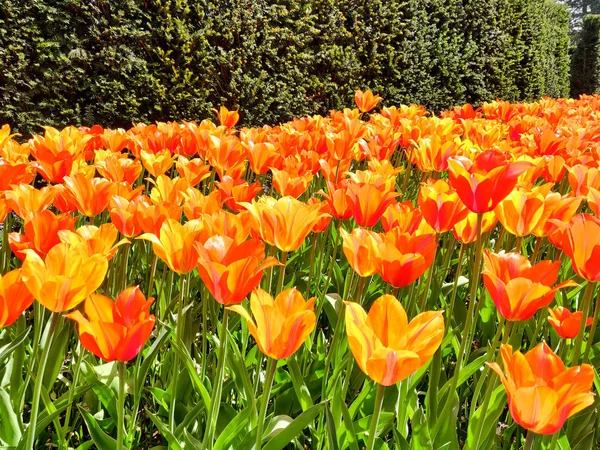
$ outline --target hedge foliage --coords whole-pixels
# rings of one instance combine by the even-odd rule
[[[248,125],[271,123],[351,105],[355,88],[370,88],[384,96],[387,104],[416,102],[436,111],[466,102],[478,103],[499,97],[509,100],[533,99],[544,95],[565,96],[569,90],[568,28],[570,19],[565,7],[548,0],[99,0],[0,0],[0,121],[23,133],[39,131],[38,124],[127,126],[136,121],[175,120],[196,120],[209,116],[211,108],[224,104],[242,110],[242,123]]]
[[[588,15],[583,18],[582,28],[579,35],[577,46],[572,56],[571,77],[571,96],[578,96],[581,94],[591,94],[600,93],[600,15]]]

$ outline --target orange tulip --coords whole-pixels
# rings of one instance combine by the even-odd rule
[[[221,106],[219,110],[213,109],[221,125],[227,128],[231,128],[235,126],[239,120],[239,114],[238,110],[229,110],[225,106]]]
[[[321,213],[325,214],[313,227],[312,231],[315,233],[319,233],[325,231],[331,222],[332,216],[330,207],[328,203],[324,201],[319,201],[314,197],[310,197],[306,203],[310,206],[317,205]]]
[[[458,154],[460,150],[460,139],[454,139],[450,129],[448,134],[441,135],[435,134],[418,140],[416,146],[412,152],[412,157],[413,161],[422,172],[442,172],[448,170],[448,159]]]
[[[427,363],[441,344],[444,333],[444,322],[441,311],[436,312],[432,311],[420,313],[409,323],[405,310],[397,299],[390,295],[383,295],[376,300],[367,314],[359,304],[346,302],[347,311],[345,316],[346,330],[350,348],[361,370],[377,383],[385,386],[389,386],[405,379]]]
[[[568,223],[576,213],[582,201],[582,197],[576,197],[562,196],[556,192],[550,192],[545,196],[544,203],[544,213],[536,226],[532,230],[532,234],[539,237],[546,237],[557,231],[560,227],[556,222]]]
[[[564,232],[564,236],[562,240],[562,249],[571,259],[573,268],[578,275],[587,280],[593,282],[600,281],[600,219],[588,214],[578,214],[570,221],[568,226]]]
[[[114,183],[103,178],[94,178],[90,180],[82,174],[77,174],[72,177],[66,176],[64,179],[64,185],[71,194],[74,202],[75,202],[80,213],[88,217],[94,217],[102,213],[108,206],[110,199],[114,192]]]
[[[262,197],[257,201],[250,203],[241,203],[252,215],[257,223],[258,231],[263,240],[269,244],[276,247],[285,252],[297,250],[314,227],[326,214],[322,213],[318,205],[310,206],[291,197],[287,196],[276,200],[271,197]]]
[[[250,141],[242,143],[246,150],[246,154],[251,170],[256,174],[264,174],[268,172],[269,168],[273,167],[277,167],[279,162],[282,158],[281,154],[278,153],[278,149],[273,143],[267,142],[253,142]]]
[[[222,211],[223,203],[223,195],[221,191],[216,190],[205,196],[196,188],[191,187],[182,193],[185,199],[183,210],[186,217],[190,220],[197,219],[205,215],[212,215]]]
[[[590,392],[594,377],[593,367],[585,364],[567,369],[562,360],[543,342],[524,355],[520,351],[514,352],[511,345],[501,345],[501,354],[504,367],[504,374],[496,362],[488,365],[499,375],[507,393],[509,409],[514,420],[521,426],[538,434],[553,434],[560,430],[566,419],[594,403],[594,394]]]
[[[258,193],[263,189],[259,182],[249,184],[243,180],[235,180],[229,176],[224,176],[220,182],[216,183],[225,200],[226,206],[233,211],[237,212],[241,210],[240,204],[244,202],[249,202],[253,201]]]
[[[30,185],[24,184],[20,184],[12,187],[12,189],[5,192],[6,203],[9,208],[25,221],[29,221],[34,217],[36,213],[43,211],[49,208],[53,201],[57,190],[53,187],[45,187],[37,189]]]
[[[125,236],[130,237],[136,236],[141,233],[141,228],[137,220],[136,215],[139,203],[142,201],[142,196],[130,201],[123,197],[119,196],[113,196],[110,200],[109,205],[109,209],[111,221],[115,226],[119,232]]]
[[[197,220],[188,221],[183,225],[172,219],[168,218],[163,222],[159,234],[145,233],[137,238],[142,239],[152,242],[153,250],[155,254],[167,264],[172,271],[181,274],[187,273],[194,269],[197,263],[197,251],[194,243],[206,230],[201,221]]]
[[[457,193],[451,188],[445,180],[441,179],[434,182],[430,181],[422,186],[419,192],[418,203],[424,218],[430,226],[434,229],[436,233],[442,233],[451,230],[456,223],[467,217],[469,211],[459,198]]]
[[[206,151],[206,158],[210,164],[216,171],[220,180],[226,175],[230,176],[234,179],[238,179],[242,176],[246,169],[245,156],[245,150],[237,136],[233,135],[216,136],[212,135],[209,140],[209,145]]]
[[[137,286],[128,288],[121,292],[114,302],[103,295],[92,295],[85,301],[84,310],[87,318],[79,311],[75,311],[65,316],[77,322],[81,344],[89,351],[106,362],[118,361],[123,362],[129,361],[137,355],[149,338],[155,325],[155,317],[148,312],[154,298],[147,299]]]
[[[353,212],[350,201],[347,185],[343,183],[334,184],[332,181],[327,181],[327,192],[319,191],[318,194],[322,195],[329,206],[330,212],[332,216],[343,221],[352,217]]]
[[[283,196],[289,196],[297,198],[306,191],[313,177],[312,173],[309,172],[302,175],[291,173],[285,170],[278,170],[275,168],[271,168],[273,186],[278,193]]]
[[[507,253],[503,251],[497,254],[485,249],[483,250],[484,266],[482,274],[485,285],[500,314],[506,319],[512,321],[529,319],[541,308],[551,304],[558,289],[570,286],[578,286],[574,281],[567,281],[551,287],[557,280],[561,261],[542,261],[532,266],[529,260],[518,253]]]
[[[423,214],[420,208],[415,208],[411,201],[406,201],[402,202],[397,202],[393,203],[387,208],[382,217],[382,225],[385,232],[389,232],[392,228],[398,228],[407,233],[414,234],[420,227],[423,221]]]
[[[22,278],[22,269],[17,269],[6,273],[3,277],[0,273],[0,329],[9,326],[13,323],[20,317],[22,313],[30,307],[34,300],[33,296],[27,288]]]
[[[197,260],[199,275],[217,302],[226,305],[239,303],[254,289],[260,284],[264,269],[281,264],[274,257],[265,258],[264,245],[259,239],[251,239],[238,244],[231,237],[216,235],[207,239],[204,244],[196,243],[196,249],[199,256]]]
[[[125,182],[130,185],[136,182],[140,176],[142,171],[142,164],[137,160],[129,159],[126,154],[114,153],[109,150],[99,150],[95,152],[95,166],[101,176],[113,182]]]
[[[29,290],[42,305],[54,312],[63,312],[73,308],[83,301],[101,285],[108,270],[108,262],[105,256],[101,255],[90,256],[86,245],[71,246],[65,243],[59,243],[50,250],[43,261],[34,250],[24,250],[26,257],[22,267],[22,279]]]
[[[238,214],[236,214],[223,210],[221,210],[211,215],[204,214],[200,219],[206,227],[210,231],[206,238],[210,237],[210,235],[218,235],[227,236],[233,239],[238,244],[244,242],[252,232],[252,217],[248,211],[244,211]]]
[[[35,174],[35,170],[26,159],[19,162],[11,162],[0,155],[0,191],[2,191],[10,189],[11,185],[28,184],[33,180]]]
[[[48,252],[52,247],[60,242],[59,231],[64,230],[74,230],[76,219],[67,214],[56,215],[52,212],[48,210],[44,210],[33,216],[29,221],[25,222],[24,229],[24,234],[14,233],[8,235],[10,248],[19,259],[24,260],[26,256],[25,249],[33,249],[43,260]]]
[[[577,311],[573,313],[563,306],[559,306],[554,309],[548,309],[549,316],[548,321],[552,326],[560,337],[567,339],[575,338],[579,334],[582,318],[583,320],[583,311]],[[590,326],[593,322],[595,318],[589,317],[586,321],[586,326]]]
[[[210,166],[206,165],[201,158],[196,158],[189,160],[180,154],[176,163],[176,169],[180,176],[188,180],[190,186],[195,186],[203,180],[210,176]]]
[[[155,204],[161,204],[164,206],[168,206],[172,205],[181,206],[184,200],[183,192],[187,190],[189,186],[188,180],[184,178],[171,178],[164,174],[158,176],[156,180],[148,179],[154,186],[151,190],[150,195],[150,200]]]
[[[370,183],[360,184],[349,182],[348,187],[347,196],[354,219],[359,226],[364,227],[371,227],[375,225],[389,206],[395,202],[395,198],[400,194],[387,189],[387,185],[379,186]]]
[[[314,311],[315,296],[306,302],[301,293],[295,288],[287,289],[278,294],[275,300],[264,290],[257,288],[251,293],[250,306],[254,319],[250,315],[245,308],[240,305],[232,305],[229,309],[239,314],[247,320],[249,333],[254,337],[261,352],[267,356],[277,360],[287,358],[294,354],[305,341],[316,326],[316,317]]]
[[[117,251],[119,246],[129,242],[126,238],[114,244],[118,237],[118,229],[111,223],[99,225],[100,227],[89,225],[81,226],[74,231],[64,230],[58,232],[61,241],[74,246],[80,244],[87,246],[89,255],[104,255],[109,261],[113,258]]]
[[[477,237],[477,213],[469,212],[466,218],[456,223],[453,228],[454,237],[459,241],[464,244],[475,242]],[[482,219],[482,234],[491,230],[497,224],[497,218],[494,211],[489,211],[491,212],[484,213]]]
[[[140,154],[142,163],[145,169],[155,178],[166,173],[173,165],[177,157],[176,155],[172,155],[170,149],[164,149],[156,153],[148,152],[142,149]]]
[[[401,287],[408,286],[424,274],[427,269],[433,264],[437,245],[435,235],[431,234],[412,235],[393,228],[391,231],[383,235],[383,241],[378,244],[377,255],[377,271],[385,281],[395,287]]]
[[[155,204],[151,203],[147,196],[142,196],[135,212],[135,219],[143,232],[154,234],[158,236],[162,225],[168,218],[178,222],[181,218],[182,208],[176,204],[172,204],[168,203],[164,204]]]
[[[359,89],[355,91],[355,102],[360,112],[365,113],[370,111],[375,108],[381,99],[380,95],[374,95],[372,91],[367,89],[366,93]]]
[[[456,156],[448,159],[448,170],[450,182],[463,202],[472,212],[481,213],[493,210],[499,202],[509,195],[516,185],[519,175],[531,167],[531,163],[524,161],[510,162],[504,154],[499,152],[490,150],[482,152],[472,161],[466,157]]]
[[[507,231],[516,236],[523,237],[531,234],[545,217],[545,198],[549,193],[553,185],[549,183],[541,186],[534,187],[530,189],[523,187],[514,190],[503,200],[496,206],[495,211],[497,217]]]
[[[350,233],[346,232],[343,228],[339,228],[342,238],[343,250],[352,269],[362,277],[370,276],[376,273],[378,267],[377,262],[377,255],[378,245],[383,242],[383,238],[377,233],[361,228],[356,228]]]

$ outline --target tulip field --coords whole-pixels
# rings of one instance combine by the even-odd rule
[[[469,104],[435,115],[420,106],[383,106],[378,95],[357,90],[354,108],[258,128],[237,127],[240,112],[220,107],[214,121],[135,124],[128,130],[93,127],[44,128],[35,136],[12,135],[8,124],[0,129],[0,406],[0,449],[350,450],[491,449],[589,450],[600,447],[600,329],[600,97],[544,99],[531,103],[489,102],[476,109]]]

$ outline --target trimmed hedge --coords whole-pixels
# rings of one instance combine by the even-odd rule
[[[222,104],[241,109],[243,125],[272,123],[352,105],[353,91],[358,88],[369,88],[381,94],[388,104],[417,102],[437,111],[467,102],[478,103],[499,97],[509,100],[533,99],[545,95],[560,97],[568,94],[568,14],[565,7],[549,0],[207,0],[200,2],[193,0],[1,0],[0,17],[0,120],[22,133],[39,132],[38,124],[130,126],[131,122],[163,120],[197,120],[211,115],[210,109]]]
[[[578,42],[572,57],[571,76],[571,95],[575,97],[584,94],[594,94],[600,92],[600,15],[588,15],[583,18],[583,23]]]

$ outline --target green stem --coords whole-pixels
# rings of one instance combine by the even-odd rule
[[[153,286],[154,279],[157,265],[157,261],[158,257],[154,254],[151,266],[150,271],[147,289],[147,295],[148,297],[152,296]]]
[[[219,337],[220,341],[219,352],[219,359],[217,368],[215,388],[212,393],[206,434],[205,434],[202,447],[207,449],[212,450],[215,432],[216,424],[219,412],[222,392],[224,373],[227,345],[227,327],[229,310],[225,308],[223,315],[222,323]]]
[[[309,298],[311,290],[311,285],[313,274],[315,262],[315,256],[317,244],[318,237],[318,233],[313,233],[312,245],[311,248],[310,255],[309,270],[306,289],[305,294],[305,298]]]
[[[278,281],[277,290],[276,294],[278,294],[282,291],[284,282],[285,273],[287,260],[288,256],[288,252],[283,252],[282,254],[281,261],[282,265],[280,268],[279,276]]]
[[[171,433],[174,433],[176,427],[175,420],[175,413],[177,397],[177,393],[179,374],[179,356],[178,352],[174,352],[174,360],[172,369],[173,379],[173,390],[171,394],[171,406],[169,420],[170,429]],[[180,294],[178,304],[178,308],[176,324],[176,342],[183,347],[182,336],[181,336],[184,329],[185,323],[183,316],[184,290],[185,275],[180,274]]]
[[[445,329],[448,330],[450,329],[451,321],[452,321],[456,297],[457,296],[458,284],[459,279],[462,274],[462,263],[465,249],[465,245],[461,243],[454,282],[451,297],[450,303],[450,307],[446,313],[446,320]]]
[[[78,342],[77,347],[77,354],[78,354],[76,366],[72,382],[69,391],[69,397],[67,409],[64,422],[64,429],[63,433],[65,436],[69,429],[70,419],[73,403],[75,391],[77,384],[80,372],[83,355],[80,342]],[[64,446],[68,449],[68,441],[67,439]]]
[[[530,430],[528,430],[526,437],[526,439],[524,445],[523,450],[529,450],[533,449],[533,445],[535,438],[535,433],[534,433]]]
[[[261,448],[263,435],[264,424],[272,386],[277,366],[277,361],[272,358],[267,358],[267,364],[265,378],[261,400],[260,413],[259,412],[257,430],[255,450],[259,450]]]
[[[586,346],[582,362],[587,363],[589,360],[589,353],[591,349],[598,322],[600,315],[600,289],[597,296],[596,301],[594,312],[592,316],[594,319],[591,325],[588,336],[588,343]],[[582,326],[583,324],[585,330],[585,321],[582,321]]]
[[[437,243],[434,253],[432,266],[430,266],[426,284],[419,304],[419,313],[423,312],[425,308],[429,291],[430,291],[431,284],[434,277],[436,264],[435,263],[437,255],[438,249]],[[437,234],[436,236],[436,242],[437,240]]]
[[[583,295],[582,306],[583,317],[580,325],[580,329],[575,342],[571,359],[571,367],[579,364],[581,354],[581,350],[587,319],[589,315],[589,311],[596,284],[595,282],[588,281],[588,282]]]
[[[118,395],[117,416],[118,414],[117,423],[117,445],[123,448],[124,436],[126,439],[125,430],[124,418],[125,400],[125,389],[126,371],[125,362],[118,362],[119,388]]]
[[[26,449],[30,448],[33,450],[36,436],[36,429],[42,388],[45,369],[47,365],[49,355],[54,335],[60,316],[59,312],[53,312],[50,318],[49,328],[46,340],[40,362],[39,370],[35,381],[33,399],[31,411],[30,422],[27,433]]]
[[[374,407],[374,411],[371,420],[368,440],[366,450],[373,450],[374,448],[377,429],[378,424],[384,397],[385,386],[378,384],[377,389]]]
[[[131,244],[127,243],[123,245],[123,251],[124,253],[122,258],[122,262],[119,286],[117,292],[114,294],[117,294],[120,290],[124,290],[127,286],[127,268],[129,256],[129,252]]]

